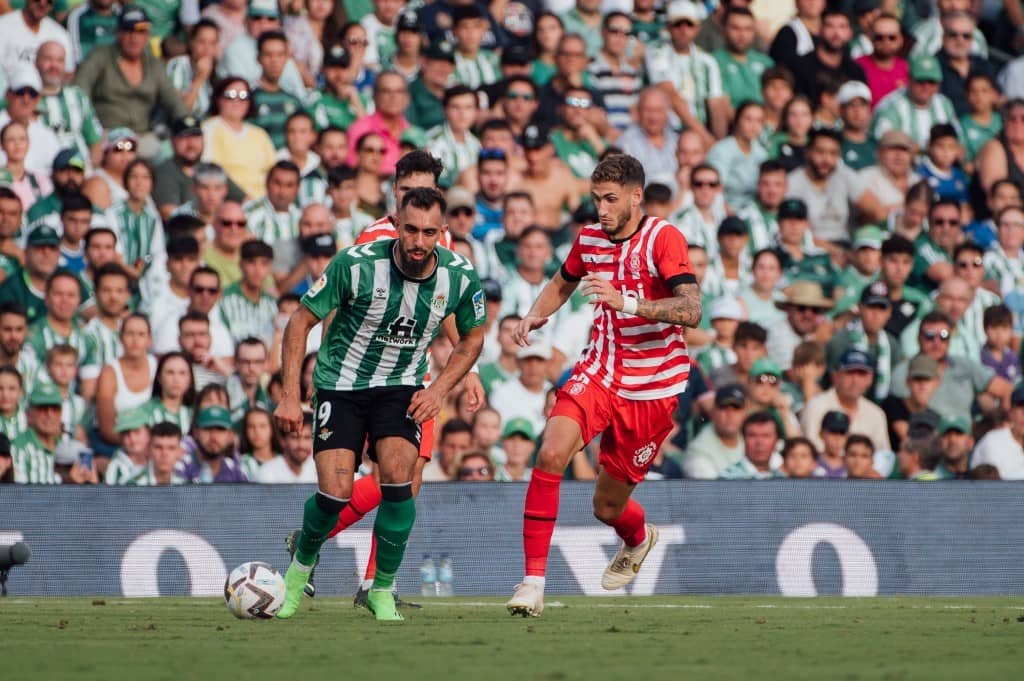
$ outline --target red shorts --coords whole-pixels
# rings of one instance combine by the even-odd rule
[[[419,457],[431,461],[432,455],[434,444],[434,434],[436,421],[436,417],[427,420],[421,424],[421,433],[419,453]]]
[[[558,392],[551,416],[564,416],[572,419],[580,425],[584,443],[588,443],[601,433],[599,463],[613,479],[634,484],[643,480],[661,445],[673,427],[673,415],[678,403],[676,396],[647,400],[631,400],[620,396],[584,375],[574,374]]]

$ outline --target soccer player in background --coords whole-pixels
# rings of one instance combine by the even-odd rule
[[[443,170],[442,164],[428,152],[417,150],[406,154],[397,162],[393,191],[396,206],[400,206],[406,193],[415,188],[438,188],[438,180]],[[379,505],[382,497],[378,479],[367,475],[354,483],[350,502],[340,514],[337,523],[327,536],[332,538],[345,529],[355,524]],[[422,483],[422,469],[432,458],[434,442],[435,419],[431,418],[422,424],[421,445],[413,476],[412,493],[417,496]],[[399,237],[397,215],[386,215],[369,226],[355,240],[356,246]],[[363,581],[354,597],[355,606],[365,606],[367,594],[375,575],[376,565],[376,535],[374,535]],[[473,411],[483,404],[485,394],[476,367],[466,377],[464,389],[470,392],[469,404]],[[460,341],[454,318],[446,318],[442,324],[443,331],[454,346]],[[451,250],[451,233],[446,227],[440,237],[439,245]],[[290,533],[286,541],[293,555],[298,534],[297,530]],[[309,596],[316,595],[311,576],[305,590]],[[399,606],[420,607],[398,599]],[[429,384],[429,372],[424,379]]]
[[[334,258],[325,273],[302,298],[301,305],[290,319],[284,335],[283,394],[275,415],[285,434],[301,428],[300,376],[307,335],[321,321],[336,311],[319,352],[313,378],[315,393],[315,456],[319,489],[305,504],[302,530],[296,543],[296,551],[285,577],[287,596],[278,618],[293,617],[322,545],[352,497],[354,472],[367,437],[371,459],[377,464],[382,497],[373,532],[378,541],[376,573],[366,603],[377,620],[400,620],[392,588],[416,516],[412,482],[420,445],[422,424],[436,416],[446,395],[475,364],[483,344],[486,315],[485,295],[470,261],[437,245],[445,230],[446,201],[437,189],[417,188],[404,193],[397,220],[398,237],[344,250]],[[453,314],[459,338],[443,371],[427,388],[422,387],[427,368],[427,346],[441,331],[442,320]]]
[[[624,544],[604,571],[602,586],[611,591],[631,583],[658,537],[655,526],[646,522],[643,507],[630,497],[637,483],[643,480],[671,426],[678,394],[686,388],[690,364],[682,327],[697,327],[702,317],[700,290],[689,260],[686,240],[678,229],[666,221],[644,215],[641,209],[646,175],[638,159],[622,154],[609,156],[598,164],[591,176],[591,193],[600,223],[582,227],[562,267],[542,291],[513,334],[520,345],[529,345],[528,333],[543,326],[570,297],[580,283],[594,306],[594,322],[588,347],[555,399],[526,495],[523,527],[526,576],[506,606],[511,615],[539,616],[543,610],[544,575],[558,509],[560,481],[572,456],[600,433],[600,470],[593,499],[595,517],[614,528]]]

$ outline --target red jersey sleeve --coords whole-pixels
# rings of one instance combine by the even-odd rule
[[[656,238],[653,251],[654,261],[660,275],[670,290],[683,283],[696,283],[696,278],[689,260],[687,242],[682,233],[674,226],[669,224],[662,228]]]
[[[581,280],[587,273],[580,251],[580,245],[579,236],[578,234],[561,268],[561,274],[566,281],[577,282]]]

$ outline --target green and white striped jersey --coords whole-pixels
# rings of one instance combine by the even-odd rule
[[[749,233],[748,252],[752,255],[765,248],[770,248],[776,246],[776,240],[779,230],[777,214],[763,210],[758,202],[754,201],[737,212],[737,217],[741,218],[747,225]],[[808,237],[812,238],[808,229],[807,231]]]
[[[269,346],[272,342],[274,330],[274,320],[277,314],[277,300],[261,290],[255,302],[246,296],[242,289],[241,282],[236,282],[225,288],[219,305],[224,321],[236,344],[246,337],[253,336],[261,339]]]
[[[184,435],[188,433],[191,427],[192,409],[186,406],[182,406],[177,413],[170,411],[159,399],[153,398],[146,406],[149,411],[150,417],[149,422],[151,426],[158,423],[167,422],[173,423],[179,427]]]
[[[394,261],[393,250],[398,241],[385,239],[347,249],[335,256],[325,272],[302,298],[302,303],[318,318],[323,319],[334,310],[338,310],[318,354],[313,380],[318,389],[353,391],[381,387],[421,385],[428,368],[427,347],[440,331],[441,320],[453,313],[458,331],[463,334],[487,321],[485,298],[471,261],[442,247],[436,249],[436,268],[425,280],[410,279],[401,273]]]
[[[693,114],[706,125],[708,121],[707,100],[725,96],[720,67],[715,58],[693,44],[687,54],[678,53],[670,42],[648,46],[645,56],[645,68],[649,83],[653,85],[666,81],[671,82],[674,87],[690,105]]]
[[[162,221],[154,205],[148,204],[140,213],[136,213],[127,203],[122,201],[115,204],[107,211],[108,218],[117,233],[117,247],[127,264],[133,266],[140,260],[143,264],[143,273],[156,258],[161,257],[166,253]]]
[[[1021,252],[1015,253],[1012,258],[997,241],[989,249],[984,255],[985,277],[998,283],[1001,291],[1004,296],[1024,284],[1024,259]]]
[[[22,484],[60,484],[61,480],[54,470],[54,452],[46,448],[33,429],[29,429],[24,431],[11,442],[11,447],[15,482]]]
[[[245,207],[245,212],[248,217],[248,228],[257,238],[273,246],[279,241],[289,239],[297,239],[299,234],[298,225],[301,215],[301,209],[294,204],[289,206],[287,212],[277,212],[268,199],[264,198],[247,203]]]
[[[112,44],[115,42],[119,11],[116,7],[109,14],[105,15],[98,13],[89,2],[83,2],[68,13],[66,21],[67,29],[70,38],[76,64],[80,64],[95,47]]]
[[[16,438],[26,432],[28,428],[26,412],[24,406],[19,405],[13,415],[7,416],[0,414],[0,432],[6,435],[12,443]]]
[[[500,59],[495,52],[488,50],[479,50],[475,58],[469,58],[456,51],[455,56],[455,64],[454,81],[475,90],[483,86],[492,84],[501,79]]]
[[[946,96],[936,92],[926,107],[919,107],[911,101],[904,88],[894,92],[883,99],[876,109],[872,123],[872,136],[877,140],[890,129],[900,130],[907,133],[921,149],[927,148],[931,129],[935,124],[946,123],[953,125],[962,140],[963,137],[958,118],[952,104]]]
[[[444,170],[438,181],[439,186],[447,188],[452,186],[462,171],[471,166],[476,164],[481,147],[479,140],[470,132],[465,133],[464,141],[460,143],[455,138],[450,126],[446,123],[433,129],[427,133],[427,150],[442,163]]]
[[[69,436],[74,437],[77,433],[77,428],[80,426],[85,427],[84,423],[87,416],[89,407],[85,401],[81,396],[72,393],[66,397],[62,405],[61,416],[63,431]]]
[[[154,486],[158,485],[152,463],[150,463],[135,475],[128,478],[121,483],[126,486]],[[172,471],[170,485],[180,485],[187,484],[189,480]]]
[[[228,394],[229,403],[231,407],[231,419],[236,430],[240,432],[245,415],[249,411],[255,408],[261,408],[267,411],[273,411],[273,403],[266,389],[261,385],[256,388],[253,401],[250,401],[237,373],[228,378],[225,386]]]
[[[18,358],[14,365],[22,377],[23,385],[23,396],[27,396],[34,388],[38,380],[39,375],[46,373],[39,358],[30,346],[23,346]]]
[[[118,449],[111,458],[106,470],[104,480],[106,485],[126,485],[127,481],[138,475],[145,470],[146,466],[141,466],[134,463],[123,450]]]
[[[86,338],[80,327],[74,322],[69,336],[63,336],[53,329],[46,316],[30,326],[26,346],[30,347],[42,365],[45,364],[46,351],[59,344],[68,344],[75,348],[78,354],[78,360],[81,364],[86,358],[88,349]]]
[[[172,58],[167,63],[167,76],[173,86],[182,96],[191,88],[194,77],[194,70],[190,62],[190,58],[187,54]],[[190,113],[200,119],[204,119],[209,111],[212,94],[212,89],[209,80],[200,89]]]
[[[242,469],[248,480],[256,480],[260,468],[262,464],[255,457],[250,454],[242,454],[240,460]]]
[[[324,173],[319,168],[305,175],[300,179],[299,192],[297,199],[298,204],[303,207],[307,206],[314,203],[319,203],[329,205],[329,198],[326,193],[328,187]]]
[[[89,165],[90,146],[103,139],[104,131],[89,97],[78,86],[64,85],[58,94],[44,96],[39,106],[40,117],[43,123],[56,134],[62,148],[74,148]]]
[[[120,357],[123,353],[123,346],[119,337],[119,331],[108,328],[98,317],[94,317],[82,328],[82,333],[85,337],[87,349],[86,357],[80,360],[80,378],[87,379],[98,378],[100,372],[105,365]]]

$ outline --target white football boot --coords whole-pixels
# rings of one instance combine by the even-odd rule
[[[514,595],[506,604],[506,608],[511,615],[520,615],[524,617],[539,617],[544,610],[543,595],[543,587],[534,583],[529,583],[525,581],[517,586]]]
[[[606,590],[612,591],[624,587],[635,579],[645,559],[658,540],[658,530],[653,524],[647,523],[646,528],[646,538],[643,543],[635,547],[629,547],[623,544],[605,570],[602,577],[602,587]]]

